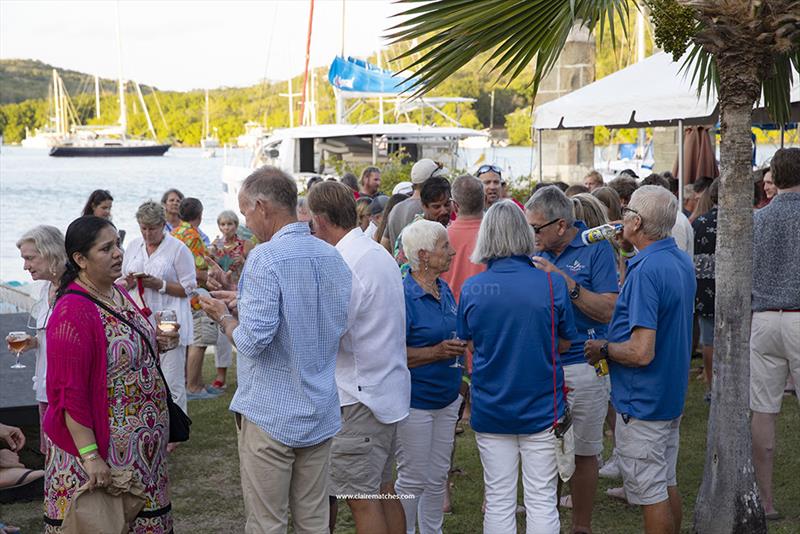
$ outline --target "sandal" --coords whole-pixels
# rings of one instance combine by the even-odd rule
[[[38,499],[42,499],[44,495],[44,474],[42,471],[42,476],[34,480],[27,481],[31,474],[40,472],[36,470],[28,469],[23,474],[13,485],[0,490],[0,504],[10,504],[16,502],[30,502]]]
[[[21,533],[19,528],[12,525],[9,525],[0,521],[0,533],[5,534],[17,534]]]

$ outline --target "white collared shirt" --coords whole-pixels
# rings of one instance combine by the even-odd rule
[[[410,374],[407,366],[404,292],[400,270],[391,255],[378,243],[366,237],[360,228],[356,227],[343,237],[335,246],[353,273],[352,293],[348,313],[347,330],[341,340],[337,358],[336,377],[341,406],[346,406],[360,402],[367,406],[381,423],[389,424],[402,420],[408,415],[410,402]]]

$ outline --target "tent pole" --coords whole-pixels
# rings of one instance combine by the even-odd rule
[[[684,171],[684,128],[683,119],[678,119],[678,177],[679,185],[678,190],[679,210],[683,210],[684,194],[684,186],[685,182]]]
[[[784,147],[784,141],[785,125],[782,124],[780,127],[780,148],[783,149]]]
[[[538,182],[541,183],[543,180],[543,163],[542,158],[543,154],[542,141],[542,132],[541,128],[536,130],[537,136],[537,162],[539,174],[539,178]]]

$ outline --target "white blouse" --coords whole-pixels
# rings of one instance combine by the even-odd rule
[[[131,241],[124,255],[122,271],[123,276],[140,272],[165,280],[169,283],[179,282],[187,296],[197,288],[195,264],[191,251],[179,240],[165,232],[163,240],[155,251],[149,257],[143,239],[139,237]],[[155,327],[155,312],[163,310],[175,310],[180,326],[180,345],[190,345],[193,338],[193,324],[189,297],[177,297],[161,293],[156,289],[144,288],[144,304],[154,312],[150,319]],[[138,293],[135,287],[130,293],[138,300]]]
[[[49,281],[41,285],[41,290],[36,301],[31,310],[31,317],[35,324],[36,329],[35,334],[38,344],[36,351],[35,373],[33,377],[33,388],[37,402],[47,403],[46,382],[47,355],[46,348],[46,328],[51,309],[48,298],[52,285]]]

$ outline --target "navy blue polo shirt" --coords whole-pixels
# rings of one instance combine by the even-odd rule
[[[404,286],[406,313],[406,346],[415,348],[432,346],[452,337],[452,333],[456,331],[457,306],[453,295],[447,284],[441,279],[437,280],[440,296],[438,301],[421,287],[410,274],[403,279]],[[463,369],[450,367],[456,359],[448,359],[430,363],[410,369],[411,379],[411,408],[430,410],[443,408],[455,401],[458,397]]]
[[[579,230],[575,237],[558,257],[547,251],[542,251],[540,255],[550,261],[582,287],[595,293],[619,293],[616,259],[611,244],[606,241],[587,246],[582,242],[581,233],[588,228],[582,221],[575,221],[574,226]],[[567,365],[587,363],[583,352],[584,343],[589,337],[588,330],[594,329],[596,339],[605,339],[607,331],[607,324],[592,319],[574,306],[574,315],[577,337],[570,339],[573,342],[569,351],[561,355],[563,364]]]
[[[693,263],[689,256],[678,248],[673,238],[669,237],[647,246],[628,262],[627,274],[609,328],[609,341],[619,343],[629,340],[634,328],[641,327],[656,330],[655,357],[646,367],[627,367],[609,359],[612,389],[610,397],[617,412],[645,420],[671,420],[681,415],[686,395],[691,352],[693,308],[696,283]]]
[[[558,274],[551,274],[554,305],[551,312],[550,284],[546,273],[535,268],[528,257],[517,256],[490,261],[486,271],[467,279],[463,285],[459,301],[459,319],[458,334],[460,338],[473,341],[475,349],[473,355],[471,427],[478,432],[505,434],[529,434],[541,432],[551,427],[554,421],[554,393],[558,416],[562,416],[564,408],[562,363],[555,357],[555,393],[551,325],[554,316],[555,337],[575,339],[572,308],[564,279]]]

